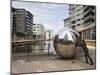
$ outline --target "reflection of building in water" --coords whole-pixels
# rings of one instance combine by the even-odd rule
[[[16,8],[12,8],[12,18],[13,16],[12,21],[13,21],[12,28],[12,38],[13,40],[16,39],[14,40],[19,39],[17,40],[21,39],[19,40],[26,39],[32,39],[32,33],[33,19],[33,15],[28,11],[24,9]]]
[[[44,39],[44,35],[45,29],[43,25],[41,24],[33,24],[33,39],[36,39],[34,38],[39,39]]]
[[[45,41],[46,46],[45,47],[45,52],[52,53],[54,53],[55,52],[53,47],[53,43],[54,31],[52,30],[46,30],[45,35],[45,39],[51,39],[53,40]]]
[[[45,29],[43,25],[41,24],[33,24],[33,41],[35,39],[39,39],[43,40],[44,39],[44,35]],[[35,50],[36,53],[44,50],[44,40],[43,42],[35,43],[33,46],[33,53]]]
[[[64,27],[69,27],[76,30],[80,32],[82,39],[91,40],[95,40],[96,38],[96,30],[95,17],[96,11],[95,13],[96,7],[94,6],[82,5],[70,4],[69,7],[69,13],[70,21],[69,18],[66,18],[64,21]],[[70,27],[69,25],[70,22]]]
[[[44,46],[43,42],[38,42],[40,43],[34,43],[32,46],[32,53],[39,53],[43,52],[44,48]]]

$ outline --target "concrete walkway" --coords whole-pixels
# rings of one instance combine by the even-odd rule
[[[55,55],[43,55],[33,56],[25,57],[27,56],[22,57],[24,56],[18,57],[13,57],[12,62],[12,72],[11,70],[12,74],[29,73],[42,72],[60,71],[64,71],[75,70],[92,69],[93,69],[97,68],[95,66],[97,65],[93,64],[95,65],[92,65],[86,64],[84,56],[84,53],[80,53],[75,57],[77,58],[69,59],[61,59],[59,56]],[[96,49],[91,49],[90,47],[89,53],[92,58],[95,64],[95,50]]]

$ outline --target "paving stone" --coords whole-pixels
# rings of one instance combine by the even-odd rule
[[[82,53],[78,54],[75,58],[71,59],[62,59],[58,56],[56,55],[44,55],[36,56],[32,56],[26,57],[28,56],[17,57],[13,57],[12,62],[12,72],[11,70],[12,74],[29,73],[40,72],[57,71],[61,71],[66,70],[66,71],[73,70],[88,69],[95,69],[96,67],[96,65],[94,64],[95,65],[90,65],[85,62],[85,60],[84,53]],[[95,63],[95,50],[93,49],[91,50],[89,50],[90,55],[92,58],[94,62]]]

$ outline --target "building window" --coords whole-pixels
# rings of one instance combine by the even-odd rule
[[[80,24],[77,24],[77,26],[80,26]]]
[[[80,19],[77,19],[77,21],[80,21]]]
[[[80,14],[77,14],[77,16],[80,16]]]
[[[19,18],[17,21],[20,22]]]
[[[75,25],[73,25],[72,27],[74,30],[75,26]]]
[[[79,9],[77,9],[77,12],[81,10]]]
[[[76,23],[75,19],[73,22],[72,20],[72,24],[75,24]]]
[[[81,18],[82,21],[84,18]]]
[[[74,8],[73,6],[72,11],[75,10],[75,6]]]
[[[74,19],[75,16],[76,15],[72,16]]]
[[[33,29],[34,32],[36,29]]]

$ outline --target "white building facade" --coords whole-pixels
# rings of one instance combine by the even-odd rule
[[[69,16],[68,18],[64,19],[64,27],[68,27],[71,28],[71,23],[70,25],[71,20]]]
[[[96,38],[96,25],[95,20],[96,10],[95,12],[96,8],[95,6],[81,5],[74,4],[70,4],[69,7],[69,12],[70,22],[68,19],[68,18],[64,20],[64,27],[69,27],[78,31],[79,33],[80,31],[81,37],[82,39],[89,40],[95,40]],[[67,22],[69,21],[69,23]]]
[[[46,44],[45,49],[44,51],[49,53],[50,54],[54,54],[55,52],[53,45],[53,43],[54,31],[52,30],[46,30],[45,35],[45,41],[46,39],[45,44]],[[51,40],[48,40],[49,39]]]
[[[71,25],[71,26],[74,30],[75,29],[81,26],[85,26],[83,24],[84,15],[83,12],[84,8],[83,10],[83,5],[80,5],[72,4],[70,5],[69,6],[69,11],[70,17],[71,21],[70,19],[71,23],[70,21]]]
[[[36,39],[44,39],[44,35],[45,29],[43,25],[41,24],[33,24],[33,37]]]

